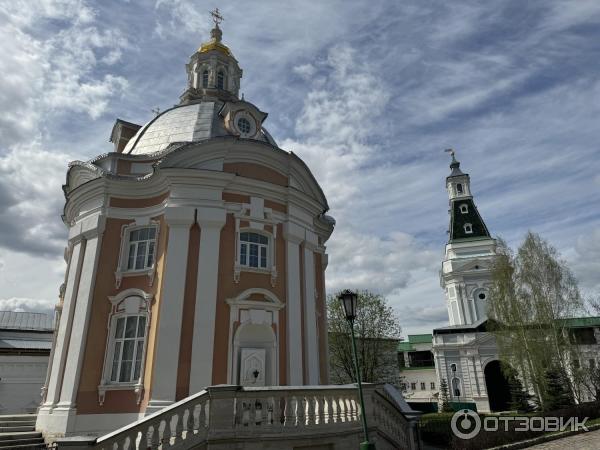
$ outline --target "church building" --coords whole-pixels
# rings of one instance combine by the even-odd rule
[[[306,165],[296,154],[280,149],[264,125],[268,114],[240,96],[241,69],[231,50],[223,43],[218,15],[209,41],[201,45],[186,64],[187,85],[177,105],[155,115],[143,126],[117,119],[110,138],[115,150],[84,162],[70,162],[64,189],[66,200],[62,219],[69,230],[65,256],[67,267],[59,305],[60,317],[43,402],[38,414],[37,429],[48,435],[98,434],[115,430],[215,384],[229,384],[247,386],[294,386],[328,384],[325,296],[326,243],[335,226],[324,193]]]

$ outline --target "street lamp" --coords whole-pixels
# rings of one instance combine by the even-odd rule
[[[375,450],[375,445],[369,442],[368,431],[361,381],[361,378],[358,361],[354,331],[354,322],[356,315],[358,297],[356,293],[349,290],[344,290],[337,296],[343,306],[346,318],[349,323],[351,331],[351,337],[354,361],[355,370],[359,394],[362,422],[365,439],[365,441],[360,444],[360,450]]]

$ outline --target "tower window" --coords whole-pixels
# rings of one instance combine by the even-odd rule
[[[204,88],[208,88],[209,74],[208,70],[204,70],[202,74],[202,87]]]
[[[220,70],[217,75],[217,88],[220,89],[224,89],[224,83],[225,79],[223,71]]]
[[[460,207],[460,212],[463,214],[467,214],[468,212],[468,205],[466,204],[461,204]]]
[[[461,194],[463,193],[463,189],[462,184],[458,183],[456,186],[456,188],[457,194]]]
[[[129,252],[128,250],[127,269],[128,271],[135,270],[143,270],[153,267],[154,261],[156,242],[156,227],[148,227],[138,228],[130,231],[128,242]]]
[[[269,238],[261,234],[248,232],[242,232],[240,235],[240,265],[248,267],[267,269],[268,260],[268,248]]]
[[[470,223],[466,223],[465,225],[464,223],[464,232],[467,234],[471,234],[473,233],[472,226]]]
[[[420,385],[421,390],[426,390],[426,384],[425,382],[421,382]]]
[[[479,293],[478,295],[478,298],[481,300],[485,300],[486,298],[486,294],[482,292],[483,293]]]

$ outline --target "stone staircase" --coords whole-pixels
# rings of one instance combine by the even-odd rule
[[[0,450],[11,449],[19,450],[40,449],[45,449],[47,448],[41,433],[35,431],[36,414],[23,414],[21,415],[0,415]]]

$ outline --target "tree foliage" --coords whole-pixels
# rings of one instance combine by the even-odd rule
[[[440,412],[452,412],[453,410],[449,402],[449,391],[448,384],[445,378],[442,378],[440,384],[440,404],[441,402]]]
[[[551,366],[562,373],[568,373],[569,357],[572,347],[564,321],[558,320],[570,317],[583,310],[583,304],[576,281],[572,273],[553,247],[538,235],[529,231],[524,241],[515,256],[501,240],[500,245],[504,250],[493,267],[493,283],[488,314],[491,319],[491,330],[495,335],[498,345],[501,359],[517,370],[522,375],[526,387],[531,386],[545,409],[544,401],[548,399],[547,392],[549,379],[546,375],[546,369]],[[568,376],[566,382],[571,387]]]
[[[398,384],[399,370],[396,349],[400,335],[401,329],[397,315],[384,297],[367,291],[360,291],[358,295],[357,314],[354,325],[358,358],[362,381],[367,382],[386,382]],[[333,383],[342,384],[356,382],[349,325],[344,314],[343,307],[335,294],[328,296],[327,301],[331,379]]]

